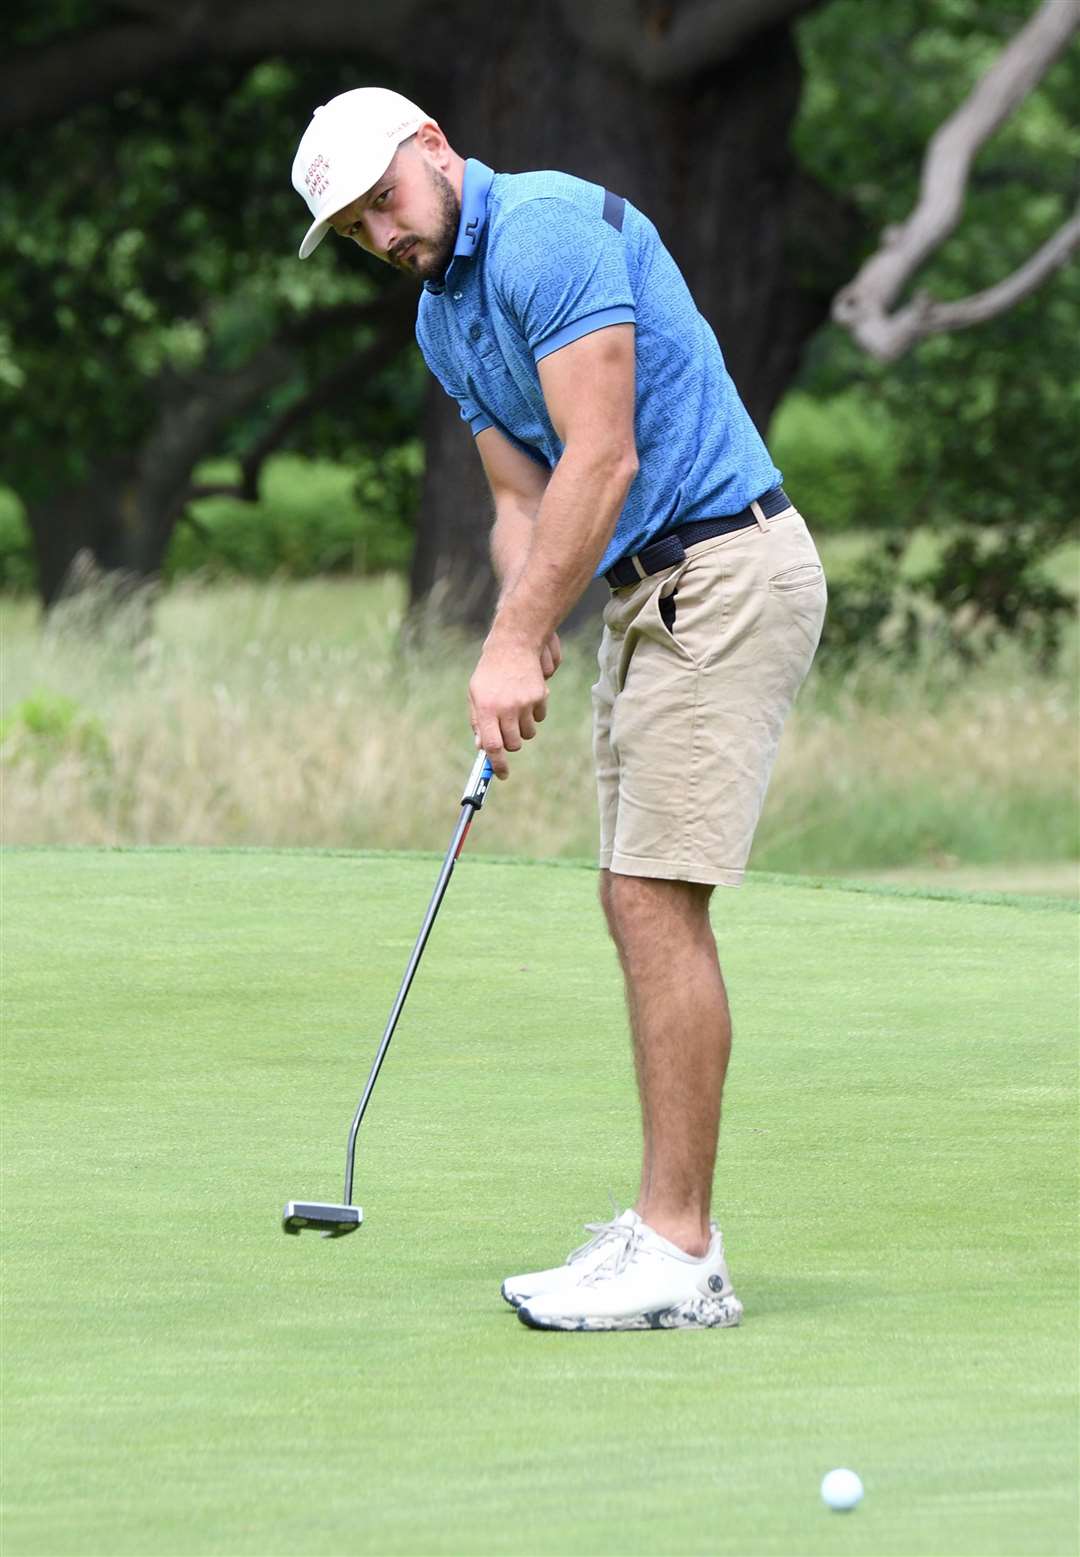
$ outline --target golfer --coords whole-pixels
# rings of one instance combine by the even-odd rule
[[[643,1127],[643,1165],[637,1201],[555,1269],[506,1279],[501,1292],[533,1328],[587,1330],[735,1326],[742,1316],[710,1205],[723,1086],[731,1042],[730,1014],[709,916],[712,889],[741,882],[785,718],[815,653],[825,612],[826,584],[814,545],[728,375],[716,340],[652,223],[619,194],[558,171],[500,174],[453,151],[439,125],[408,99],[378,87],[346,91],[316,112],[297,150],[291,178],[314,218],[299,251],[305,259],[331,230],[422,283],[416,330],[423,356],[471,429],[495,503],[490,552],[500,585],[498,605],[468,690],[472,729],[498,777],[545,716],[548,682],[561,661],[557,629],[595,575],[610,585],[592,700],[600,821],[600,898],[625,979]]]

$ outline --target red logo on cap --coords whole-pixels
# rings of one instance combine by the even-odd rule
[[[320,153],[309,165],[304,176],[304,180],[310,199],[317,199],[325,192],[329,182],[329,161]]]

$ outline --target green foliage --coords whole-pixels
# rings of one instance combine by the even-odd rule
[[[1024,533],[972,533],[955,531],[931,550],[932,562],[922,571],[911,568],[910,555],[926,537],[888,537],[868,546],[841,574],[829,578],[829,608],[822,641],[822,658],[829,665],[851,665],[868,646],[910,662],[938,655],[968,663],[985,657],[1004,635],[1012,636],[1045,669],[1053,664],[1064,640],[1066,621],[1076,613],[1076,594],[1062,589],[1048,577],[1044,563],[1035,563]]]
[[[197,573],[207,576],[302,577],[335,572],[363,574],[406,568],[414,539],[405,518],[415,508],[422,469],[422,448],[415,440],[390,450],[380,461],[362,456],[352,468],[285,455],[267,462],[260,501],[252,505],[230,497],[206,498],[192,505],[193,523],[182,524],[175,533],[166,563],[166,579]],[[199,472],[204,481],[229,481],[237,476],[229,463],[220,463]]]
[[[354,80],[357,62],[288,63],[270,60],[252,66],[204,62],[155,83],[153,92],[128,90],[79,110],[58,123],[11,135],[0,152],[0,241],[9,259],[0,276],[0,419],[6,430],[3,478],[29,504],[84,478],[107,457],[134,453],[163,414],[198,390],[199,379],[231,372],[313,310],[378,297],[380,282],[357,256],[343,253],[338,264],[299,265],[295,252],[308,215],[288,180],[291,151],[314,102]],[[281,405],[302,395],[325,369],[364,343],[357,329],[339,331],[331,344],[300,338],[298,368],[279,396],[234,429],[235,445],[246,446]],[[367,435],[364,408],[372,405],[378,435],[397,442],[411,431],[417,409],[415,373],[387,403],[378,380],[359,383],[349,411],[353,447]],[[65,168],[65,178],[28,180],[17,173],[27,165]],[[38,32],[28,12],[20,25],[28,40]]]
[[[106,763],[109,757],[109,744],[101,721],[81,708],[71,697],[46,689],[39,689],[24,699],[0,719],[0,747],[5,761],[30,761],[41,774],[68,753],[97,764]]]
[[[156,425],[322,308],[377,298],[384,279],[347,247],[303,265],[294,256],[307,213],[288,181],[290,154],[312,105],[364,77],[364,61],[291,58],[198,62],[75,111],[60,122],[9,135],[0,154],[0,237],[8,262],[0,273],[0,423],[5,431],[2,479],[31,505],[114,459],[134,459]],[[837,649],[867,633],[901,647],[929,630],[978,645],[1000,631],[1023,631],[1045,656],[1053,650],[1064,599],[1045,585],[1039,563],[1076,522],[1080,267],[1072,266],[1006,316],[973,330],[929,340],[896,365],[875,365],[836,327],[825,328],[809,350],[799,382],[776,416],[771,440],[787,480],[816,527],[876,529],[889,546],[835,588],[828,640]],[[793,144],[803,165],[862,211],[868,251],[886,226],[911,211],[927,141],[1031,13],[1031,0],[831,0],[812,9],[797,28],[807,83]],[[333,403],[305,421],[285,446],[347,463],[360,485],[354,502],[343,494],[344,473],[324,503],[275,493],[252,507],[220,498],[200,504],[175,539],[168,575],[192,570],[306,573],[314,568],[401,566],[409,551],[404,527],[416,497],[412,447],[426,375],[412,347],[378,375],[359,378],[345,410]],[[943,299],[968,294],[1003,278],[1055,231],[1080,191],[1080,49],[1066,54],[976,159],[963,223],[917,280]],[[234,458],[365,339],[356,329],[300,341],[294,372],[221,435],[219,454]],[[32,48],[102,21],[94,0],[13,0],[4,17],[14,47]],[[34,572],[21,510],[0,494],[0,588],[27,588]],[[940,536],[933,567],[914,582],[905,546],[919,527]],[[64,178],[27,178],[29,167],[64,168]],[[379,65],[378,79],[411,90]]]
[[[833,533],[889,525],[897,506],[899,471],[898,428],[885,410],[853,389],[818,399],[798,390],[786,397],[773,420],[769,439],[770,449],[783,474],[786,489],[802,507],[816,531]]]
[[[0,590],[15,594],[24,593],[34,587],[35,571],[30,535],[22,506],[13,492],[0,488]]]
[[[808,78],[794,140],[802,162],[831,187],[854,198],[868,219],[867,246],[873,246],[881,224],[902,220],[917,198],[921,164],[928,140],[1033,12],[1030,0],[828,0],[799,25],[798,40]],[[1076,187],[1080,134],[1074,111],[1080,77],[1076,49],[1067,52],[977,156],[963,227],[927,268],[926,278],[935,288],[945,278],[961,284],[976,252],[992,267],[1003,266],[1026,253],[1030,230],[1041,228],[1045,235],[1059,222]],[[1020,229],[999,225],[1007,210],[1021,217]]]
[[[164,576],[169,582],[196,573],[211,577],[306,577],[321,573],[367,574],[408,568],[414,542],[411,518],[416,508],[423,468],[423,449],[418,439],[410,439],[378,455],[359,451],[340,463],[283,454],[270,458],[262,471],[259,501],[251,503],[229,496],[207,497],[191,504],[190,519],[176,527],[165,563]],[[35,572],[30,535],[22,508],[15,494],[0,487],[0,590],[17,595],[34,589]],[[204,483],[229,483],[239,481],[239,466],[227,459],[201,467],[197,477]]]
[[[932,337],[894,365],[875,364],[836,326],[823,330],[807,356],[794,416],[783,406],[776,426],[798,445],[786,463],[812,472],[802,499],[811,515],[819,508],[814,479],[831,499],[868,447],[858,419],[851,426],[853,453],[836,449],[837,439],[810,432],[801,399],[857,404],[866,423],[890,430],[883,505],[862,520],[896,532],[890,548],[834,597],[831,631],[834,645],[889,620],[908,623],[891,641],[903,648],[925,632],[930,619],[948,639],[966,642],[970,653],[1002,631],[1023,633],[1045,657],[1055,648],[1069,597],[1047,585],[1039,564],[1076,526],[1080,401],[1075,341],[1080,337],[1080,268],[1073,264],[1005,316],[971,330]],[[1031,12],[1010,0],[832,0],[805,21],[798,32],[809,79],[795,141],[803,161],[825,182],[853,198],[865,215],[868,249],[888,224],[905,218],[917,198],[919,172],[927,141]],[[962,225],[917,278],[917,285],[944,299],[971,294],[1002,280],[1058,229],[1080,193],[1080,131],[1073,112],[1080,97],[1080,49],[1064,56],[976,159]],[[900,599],[904,538],[923,523],[941,536],[936,565]],[[827,468],[815,469],[807,445]]]

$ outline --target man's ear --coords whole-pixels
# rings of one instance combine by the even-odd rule
[[[442,168],[448,164],[452,153],[446,138],[441,129],[435,122],[429,121],[420,127],[412,139],[436,165]]]

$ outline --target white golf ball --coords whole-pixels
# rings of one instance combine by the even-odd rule
[[[844,1468],[837,1468],[826,1474],[821,1485],[821,1495],[824,1502],[834,1511],[849,1511],[857,1506],[863,1496],[863,1486],[859,1477],[854,1471]]]

